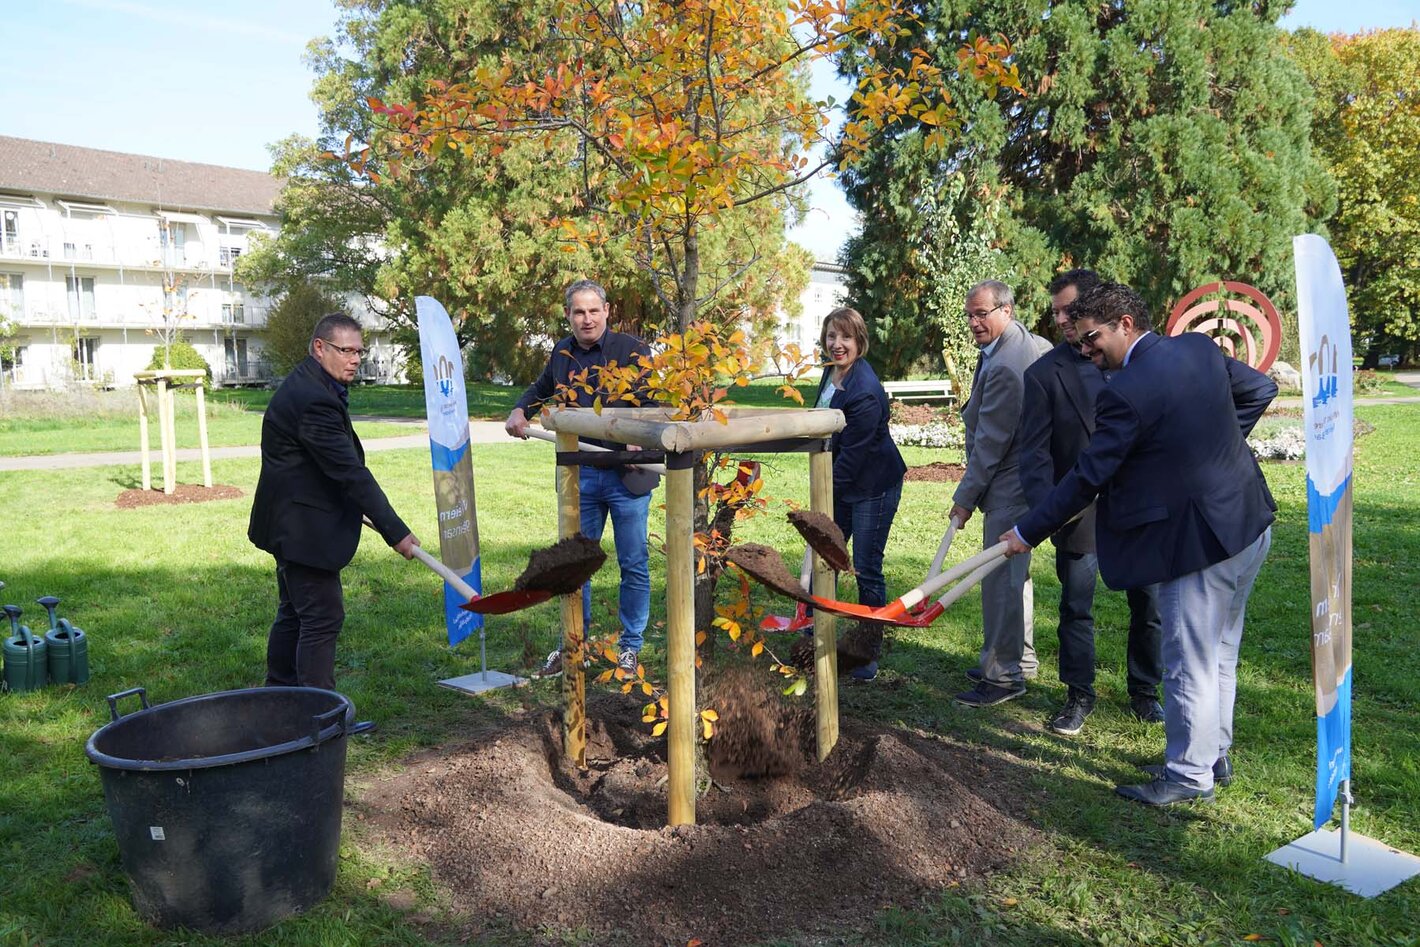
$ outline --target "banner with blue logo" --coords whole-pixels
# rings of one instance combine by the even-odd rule
[[[1353,417],[1352,350],[1347,302],[1340,269],[1328,243],[1318,235],[1295,236],[1294,249],[1303,382],[1310,559],[1312,659],[1317,718],[1317,778],[1314,830],[1331,819],[1341,783],[1351,776],[1352,590],[1352,483]]]
[[[416,297],[416,305],[440,542],[440,559],[481,594],[481,570],[465,381],[461,354],[452,322],[444,307],[430,296]],[[483,624],[483,616],[460,608],[465,598],[446,583],[443,591],[449,643],[455,646]]]

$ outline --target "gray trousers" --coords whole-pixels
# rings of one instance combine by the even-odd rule
[[[997,686],[1014,686],[1023,682],[1027,673],[1034,675],[1038,667],[1033,641],[1033,590],[1030,584],[1030,554],[1013,556],[981,582],[983,638],[980,667],[984,681]],[[995,545],[999,536],[1008,530],[1028,512],[1029,507],[1021,503],[984,512],[983,543],[985,548]]]
[[[1251,544],[1232,558],[1161,584],[1158,603],[1163,626],[1162,645],[1165,696],[1166,773],[1168,780],[1201,790],[1213,788],[1213,764],[1227,753],[1232,743],[1237,664],[1248,597],[1271,544],[1270,526]]]

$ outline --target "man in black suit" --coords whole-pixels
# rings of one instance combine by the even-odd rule
[[[262,465],[247,532],[253,544],[275,556],[280,604],[268,640],[266,684],[334,689],[335,646],[344,618],[340,571],[352,559],[359,543],[363,516],[367,516],[388,544],[407,559],[419,541],[394,511],[365,463],[362,446],[352,427],[348,409],[348,386],[354,379],[364,350],[359,323],[342,312],[324,316],[315,327],[308,356],[287,376],[273,396],[264,414],[261,445]]]
[[[1038,505],[1073,466],[1094,432],[1096,400],[1107,378],[1079,348],[1069,305],[1101,283],[1092,270],[1075,269],[1057,276],[1050,284],[1052,315],[1065,340],[1025,370],[1022,423],[1018,434],[1021,484],[1027,505]],[[1047,724],[1052,731],[1064,735],[1077,735],[1095,706],[1095,632],[1092,612],[1098,564],[1095,548],[1095,509],[1092,503],[1077,521],[1066,525],[1051,537],[1055,548],[1055,570],[1061,585],[1059,608],[1059,677],[1068,687],[1065,705]],[[1127,681],[1131,711],[1146,723],[1163,723],[1164,717],[1156,692],[1162,677],[1160,649],[1161,623],[1157,606],[1157,586],[1126,590],[1130,616],[1127,650]]]
[[[1137,588],[1159,582],[1159,608],[1163,623],[1166,749],[1164,765],[1145,768],[1152,782],[1115,788],[1123,797],[1156,807],[1213,798],[1215,785],[1229,782],[1236,669],[1248,596],[1268,551],[1276,506],[1245,439],[1277,392],[1276,385],[1261,373],[1223,354],[1210,338],[1196,332],[1166,339],[1154,333],[1144,301],[1128,287],[1106,282],[1072,305],[1080,347],[1113,376],[1097,399],[1095,433],[1069,473],[1001,539],[1015,556],[1042,542],[1098,497],[1096,536],[1101,577],[1113,588]]]

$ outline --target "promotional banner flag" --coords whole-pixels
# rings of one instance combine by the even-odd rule
[[[416,297],[416,305],[440,542],[440,559],[481,595],[481,570],[464,372],[460,350],[450,317],[442,305],[430,296]],[[458,644],[483,625],[483,615],[460,609],[466,599],[446,583],[443,593],[450,646]]]
[[[1312,657],[1317,714],[1317,778],[1314,829],[1329,821],[1342,782],[1351,779],[1350,728],[1352,669],[1352,474],[1353,416],[1352,351],[1347,304],[1340,269],[1327,242],[1318,235],[1295,236],[1294,247],[1303,383],[1310,560]]]

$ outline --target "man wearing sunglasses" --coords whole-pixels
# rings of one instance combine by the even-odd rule
[[[369,518],[385,541],[408,560],[419,541],[392,508],[364,460],[364,450],[352,427],[348,407],[348,386],[355,379],[364,350],[359,322],[344,313],[323,316],[314,329],[308,357],[296,366],[273,395],[262,420],[261,470],[252,506],[248,535],[253,544],[275,556],[279,603],[268,641],[266,684],[335,689],[335,646],[345,618],[340,573],[353,557],[360,541],[362,516]]]
[[[1095,404],[1107,378],[1080,349],[1069,306],[1102,282],[1092,270],[1077,269],[1058,275],[1049,285],[1052,317],[1064,340],[1025,371],[1024,404],[1020,432],[1020,473],[1026,504],[1039,504],[1074,465],[1095,428]],[[1058,612],[1059,678],[1068,687],[1065,704],[1046,724],[1051,731],[1068,737],[1079,733],[1095,705],[1095,635],[1093,604],[1097,582],[1094,505],[1052,536],[1056,574],[1062,586]],[[1162,674],[1160,651],[1161,622],[1157,606],[1155,585],[1126,591],[1130,614],[1127,644],[1127,682],[1130,710],[1137,719],[1150,724],[1162,723],[1165,716],[1157,698]]]
[[[1210,338],[1194,332],[1167,339],[1155,334],[1143,299],[1126,286],[1105,282],[1070,307],[1081,350],[1113,375],[1098,397],[1093,437],[1074,465],[1049,494],[1000,537],[1015,555],[1030,551],[1098,497],[1096,534],[1100,574],[1111,588],[1128,589],[1159,583],[1158,603],[1163,625],[1165,763],[1144,768],[1151,781],[1115,788],[1122,797],[1157,807],[1213,799],[1215,785],[1225,785],[1234,775],[1230,758],[1237,661],[1248,595],[1268,551],[1276,506],[1245,439],[1278,390],[1264,374],[1224,355]]]
[[[977,508],[984,514],[983,537],[992,537],[1015,522],[1026,510],[1018,468],[1017,430],[1022,408],[1023,373],[1050,345],[1014,319],[1014,295],[1006,284],[989,279],[969,290],[963,315],[981,352],[969,397],[962,409],[966,440],[966,469],[954,495],[950,517],[963,525]],[[957,702],[969,707],[985,707],[1016,698],[1026,693],[1025,680],[1036,673],[1037,664],[1032,637],[1031,609],[1028,603],[1029,557],[1023,557],[991,573],[981,582],[983,639],[979,666],[966,672],[975,687],[955,696]]]

